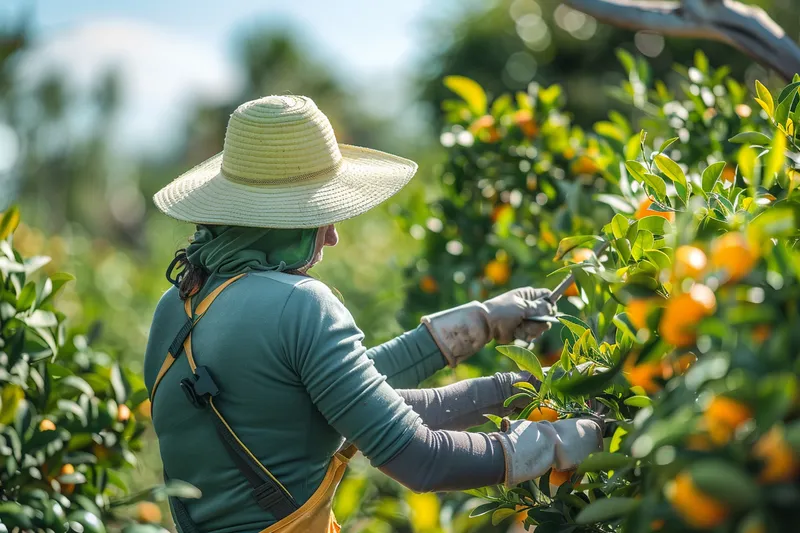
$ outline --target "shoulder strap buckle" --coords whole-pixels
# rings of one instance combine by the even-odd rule
[[[190,403],[197,408],[204,408],[207,404],[209,398],[219,395],[219,389],[207,367],[203,366],[196,367],[192,377],[181,380],[180,385]]]

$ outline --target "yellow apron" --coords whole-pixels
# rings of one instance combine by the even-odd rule
[[[353,444],[336,453],[332,458],[325,475],[320,485],[307,501],[274,524],[265,529],[260,533],[339,533],[341,529],[332,511],[332,505],[335,492],[343,476],[349,461],[357,450]],[[188,322],[178,335],[170,348],[157,376],[150,395],[152,409],[157,388],[163,377],[183,350],[186,354],[187,360],[194,375],[195,381],[199,383],[197,366],[192,352],[191,341],[191,332],[216,298],[223,290],[246,274],[241,274],[224,282],[211,293],[192,311],[191,299],[187,299],[184,304],[184,309],[188,317]],[[195,397],[193,401],[202,401],[204,405],[209,405],[220,423],[217,428],[226,446],[232,445],[242,452],[242,457],[266,475],[270,484],[285,494],[288,499],[293,500],[285,488],[254,455],[238,437],[214,403],[215,392],[200,398]],[[191,533],[199,531],[181,502],[176,499],[171,501],[183,533]]]

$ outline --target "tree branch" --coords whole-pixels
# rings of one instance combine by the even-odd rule
[[[695,0],[669,1],[619,0],[562,0],[564,4],[606,23],[631,30],[647,30],[667,36],[705,39],[723,42],[735,47],[766,67],[773,69],[790,81],[794,74],[800,72],[800,46],[786,35],[785,31],[761,8],[744,4],[735,0]]]

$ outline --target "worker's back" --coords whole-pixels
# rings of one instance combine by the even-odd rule
[[[325,308],[315,304],[314,294],[330,290],[315,279],[281,273],[258,272],[250,274],[224,289],[192,332],[192,349],[197,365],[208,367],[221,392],[215,403],[243,442],[281,482],[300,503],[307,500],[321,482],[331,456],[343,441],[316,407],[301,379],[298,365],[303,363],[303,352],[315,342],[313,338],[297,338],[290,329],[297,327],[297,320],[281,321],[291,295],[306,310],[300,320],[320,322]],[[198,487],[204,493],[200,500],[185,500],[191,517],[203,530],[224,532],[259,531],[275,521],[256,504],[247,481],[227,454],[215,430],[210,410],[194,408],[181,389],[179,381],[192,375],[186,357],[183,353],[159,384],[154,402],[153,421],[166,471],[170,479],[181,479]],[[160,300],[155,313],[145,359],[145,379],[150,391],[171,343],[187,319],[178,291],[173,287]],[[194,305],[224,279],[216,279],[192,300]],[[296,339],[296,345],[287,345],[286,339]]]

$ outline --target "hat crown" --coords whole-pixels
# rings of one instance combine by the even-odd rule
[[[247,102],[239,106],[230,117],[225,137],[221,169],[222,175],[229,180],[253,185],[282,183],[310,178],[333,169],[341,162],[342,158],[334,132],[328,119],[310,98],[303,96],[278,96],[274,95]]]

